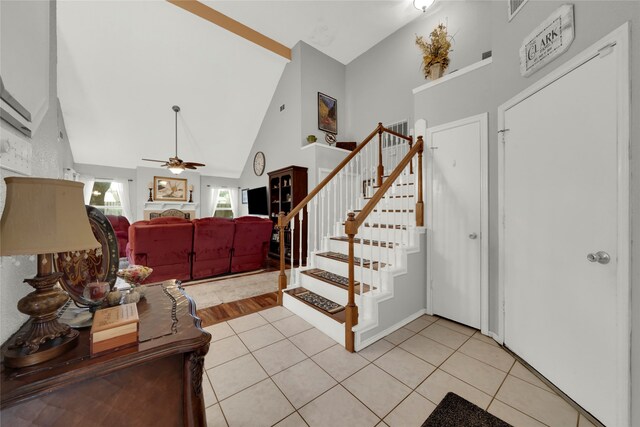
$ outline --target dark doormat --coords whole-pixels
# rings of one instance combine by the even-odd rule
[[[512,427],[511,425],[503,421],[454,393],[449,392],[422,425],[422,427]]]

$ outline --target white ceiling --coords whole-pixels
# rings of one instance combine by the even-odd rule
[[[299,40],[303,41],[342,63],[347,64],[385,38],[423,13],[413,6],[413,0],[349,0],[345,1],[325,0],[286,0],[282,1],[260,0],[202,0],[202,2],[289,47],[293,47]]]
[[[206,163],[207,167],[199,169],[205,175],[238,178],[241,173],[285,65],[286,60],[184,10],[164,1],[80,1],[58,0],[58,92],[75,162],[129,168],[154,165],[141,158],[166,159],[174,153],[174,116],[171,106],[178,105],[182,108],[178,122],[178,154],[183,160]],[[345,64],[421,13],[413,8],[410,0],[388,1],[203,1],[208,5],[291,48],[301,39]]]

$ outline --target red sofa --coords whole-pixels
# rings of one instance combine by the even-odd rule
[[[160,281],[168,279],[189,280],[191,272],[191,260],[193,233],[193,225],[190,220],[174,217],[162,217],[151,220],[134,222],[129,229],[129,263],[137,265],[143,265],[153,268],[153,273],[144,281],[148,283]]]
[[[192,221],[194,227],[193,242],[192,273],[191,274],[193,279],[199,279],[227,273],[229,270],[236,226],[233,220],[221,218],[212,218],[197,219]]]
[[[230,270],[233,273],[259,269],[267,256],[273,226],[273,222],[269,219],[251,216],[236,218],[235,223],[236,227],[233,244],[233,255]]]
[[[106,215],[107,218],[114,230],[117,238],[119,253],[119,257],[126,257],[127,255],[126,250],[129,238],[128,235],[130,224],[126,217],[122,216],[110,215]]]
[[[266,258],[273,224],[270,219],[249,216],[231,220],[219,218],[207,218],[190,221],[182,218],[156,218],[149,221],[139,221],[132,224],[129,229],[129,242],[127,255],[131,264],[144,265],[154,269],[153,273],[146,279],[146,283],[155,282],[170,279],[184,280],[205,278],[230,272],[243,272],[261,268]]]

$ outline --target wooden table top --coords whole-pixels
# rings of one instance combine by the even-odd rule
[[[80,329],[79,343],[74,349],[54,359],[30,367],[11,369],[1,365],[0,376],[0,409],[68,385],[135,365],[176,354],[190,352],[208,344],[211,338],[210,334],[200,328],[200,319],[195,316],[195,303],[171,280],[147,286],[146,299],[141,300],[137,305],[140,320],[138,345],[104,353],[94,357],[90,355],[89,328]]]

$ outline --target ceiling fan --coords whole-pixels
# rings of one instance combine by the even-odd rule
[[[168,161],[164,160],[147,159],[145,158],[141,159],[144,161],[158,162],[163,163],[160,167],[166,167],[173,173],[177,175],[181,173],[186,169],[190,169],[194,170],[198,167],[206,166],[205,164],[193,162],[186,162],[179,158],[177,154],[177,115],[180,110],[179,106],[174,105],[172,109],[175,113],[175,157],[170,157]]]

